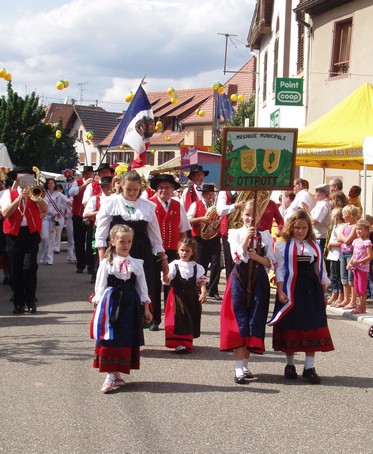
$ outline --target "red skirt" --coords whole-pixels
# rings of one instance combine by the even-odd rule
[[[318,351],[325,352],[334,350],[334,347],[328,327],[324,327],[307,330],[289,329],[282,329],[275,325],[273,329],[273,349],[276,351],[281,351],[286,353],[305,352],[314,352]]]
[[[244,346],[252,352],[262,355],[265,349],[264,339],[254,336],[241,337],[240,334],[239,329],[233,307],[232,302],[230,276],[228,280],[223,298],[220,315],[220,350],[223,351],[232,350]]]
[[[165,346],[168,348],[175,348],[178,346],[185,346],[190,351],[193,347],[193,334],[187,334],[179,335],[174,333],[175,323],[175,313],[174,294],[174,290],[172,287],[168,295],[166,306],[164,319],[165,331]]]
[[[93,368],[98,368],[99,372],[105,372],[109,373],[116,372],[121,372],[129,375],[131,369],[140,369],[140,347],[114,347],[96,346],[93,363]]]

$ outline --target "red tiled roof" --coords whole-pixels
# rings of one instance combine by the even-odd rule
[[[46,107],[46,111],[45,122],[53,124],[58,123],[61,117],[62,123],[62,127],[67,130],[68,133],[72,126],[72,118],[74,115],[74,106],[71,104],[66,104],[52,103]]]

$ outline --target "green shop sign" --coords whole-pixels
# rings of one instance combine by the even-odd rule
[[[296,153],[297,137],[298,129],[270,128],[253,128],[225,127],[223,131],[222,154],[220,181],[220,189],[227,190],[247,191],[252,190],[281,190],[292,189],[293,185]]]
[[[303,79],[299,78],[276,78],[275,101],[275,105],[299,106],[303,106]]]

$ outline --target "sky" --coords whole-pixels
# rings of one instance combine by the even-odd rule
[[[0,21],[0,68],[4,67],[12,76],[12,88],[22,97],[35,91],[42,104],[75,100],[84,104],[98,104],[106,110],[120,112],[126,109],[124,98],[131,91],[135,91],[144,76],[147,83],[144,87],[146,91],[163,91],[172,86],[175,90],[182,89],[208,87],[218,80],[224,84],[234,73],[224,73],[226,34],[230,35],[227,40],[226,71],[237,71],[251,58],[246,43],[256,0],[39,0],[13,0],[9,2],[2,2]],[[61,78],[69,81],[69,87],[60,91],[56,89],[56,84]],[[0,95],[6,95],[6,81],[0,78]]]

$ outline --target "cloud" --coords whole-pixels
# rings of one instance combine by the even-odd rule
[[[77,99],[81,96],[113,102],[121,102],[129,87],[134,88],[146,73],[151,90],[166,89],[170,83],[181,88],[191,88],[197,86],[220,71],[220,79],[224,79],[223,71],[225,44],[225,38],[217,33],[228,33],[239,35],[228,41],[228,65],[230,69],[238,69],[249,59],[249,50],[244,47],[256,0],[203,0],[88,0],[36,2],[30,10],[30,4],[26,0],[18,1],[16,10],[7,9],[5,13],[6,20],[0,24],[0,34],[11,38],[0,42],[0,64],[13,74],[13,86],[22,96],[26,88],[51,98],[69,96]],[[70,81],[69,89],[59,93],[55,88],[55,82],[64,77]],[[0,95],[5,92],[3,81],[0,80]]]

